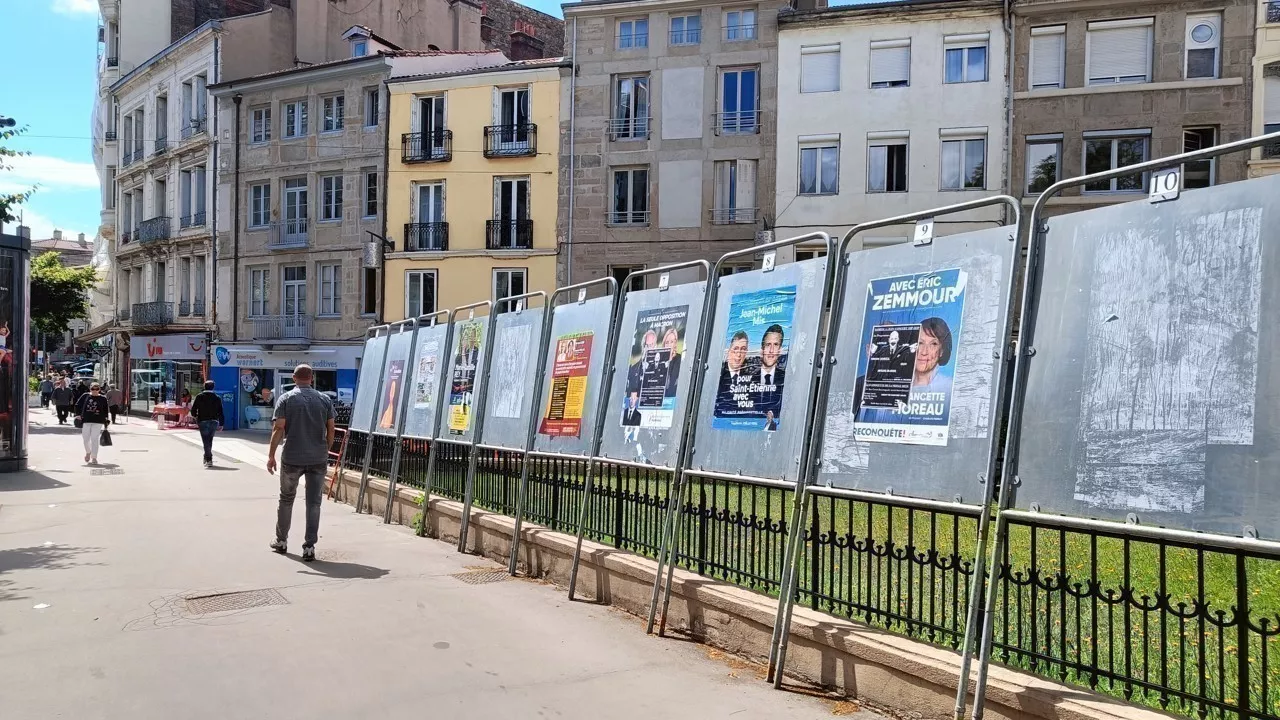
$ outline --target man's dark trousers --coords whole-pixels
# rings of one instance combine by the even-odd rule
[[[203,460],[207,463],[211,463],[213,458],[212,449],[214,436],[219,426],[218,420],[210,420],[208,421],[202,421],[198,423],[199,430],[203,444]]]

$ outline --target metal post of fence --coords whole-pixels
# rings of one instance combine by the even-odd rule
[[[699,346],[705,349],[702,362],[695,366],[696,379],[691,398],[686,424],[684,460],[677,469],[673,490],[669,497],[668,525],[661,545],[646,632],[653,632],[658,596],[662,594],[662,615],[659,627],[659,635],[664,634],[673,580],[676,555],[674,543],[678,535],[682,515],[680,511],[688,484],[689,467],[697,440],[696,425],[697,412],[701,403],[702,383],[710,368],[709,359],[718,294],[714,288],[718,286],[720,269],[727,260],[764,253],[770,255],[780,248],[790,247],[813,240],[823,240],[829,257],[833,246],[829,235],[822,232],[815,232],[727,253],[717,260],[709,276],[707,300],[705,304]],[[817,376],[818,359],[815,355],[810,385]],[[824,276],[823,298],[825,303],[830,284]],[[807,412],[804,427],[809,428],[812,418]],[[664,564],[666,571],[665,583],[663,576]]]
[[[363,503],[366,493],[373,448],[373,440],[372,435],[373,421],[365,431],[366,437],[366,445],[361,478],[357,496],[355,511],[359,513],[363,512]],[[376,418],[377,397],[379,399],[385,374],[386,361],[386,354],[385,350],[378,369],[378,380],[374,396],[373,414]],[[386,330],[389,347],[390,325],[381,325],[370,328],[367,332],[372,332],[375,339],[382,331]]]
[[[415,381],[414,375],[416,368],[413,361],[418,332],[423,326],[434,327],[441,316],[448,317],[448,311],[442,310],[433,313],[420,316],[415,319],[413,333],[409,343],[410,351],[408,366],[403,375],[401,405],[397,427],[389,480],[388,500],[384,513],[384,523],[390,524],[392,514],[393,502],[397,491],[398,475],[402,457],[404,431],[407,420],[410,398],[414,394],[409,390]]]
[[[993,630],[997,592],[994,584],[999,554],[1007,541],[1008,525],[1017,486],[1021,420],[1026,398],[1026,386],[1030,359],[1034,353],[1033,337],[1035,326],[1033,314],[1039,293],[1040,258],[1048,228],[1043,222],[1045,208],[1049,200],[1066,189],[1151,171],[1177,167],[1189,162],[1208,159],[1273,143],[1280,142],[1280,131],[1198,150],[1126,166],[1121,168],[1061,180],[1051,185],[1035,201],[1030,216],[1020,310],[1018,339],[1010,395],[1010,405],[1004,445],[1003,476],[995,535],[991,543],[990,566],[993,586],[987,592],[972,715],[973,720],[982,720],[993,640]],[[1247,648],[1241,647],[1241,663],[1247,663]],[[1241,695],[1248,693],[1248,687],[1240,687]]]
[[[471,310],[482,307],[488,310],[485,333],[482,343],[490,345],[484,353],[482,368],[477,368],[477,381],[473,382],[474,399],[470,410],[473,420],[473,427],[469,451],[468,466],[464,484],[464,499],[459,533],[458,552],[466,553],[466,543],[469,527],[469,517],[473,501],[474,483],[478,460],[478,446],[483,427],[485,405],[489,383],[489,373],[493,357],[494,327],[497,314],[495,302],[486,300],[457,308],[461,310]],[[478,390],[474,389],[476,384],[480,384]]]
[[[428,465],[424,481],[422,504],[422,520],[417,530],[418,537],[425,537],[430,510],[429,500],[438,462],[439,446],[444,405],[451,382],[448,372],[451,364],[437,359],[437,364],[440,368],[435,407],[435,415],[431,435],[428,441]],[[449,354],[453,337],[455,310],[448,310],[445,338],[441,347],[446,359]]]

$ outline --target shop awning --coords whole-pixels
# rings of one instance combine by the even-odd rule
[[[75,338],[74,345],[87,345],[111,333],[110,328],[111,322],[107,322],[88,330]]]

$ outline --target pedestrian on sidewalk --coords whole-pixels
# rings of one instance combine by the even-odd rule
[[[67,418],[73,410],[75,400],[73,390],[68,384],[65,378],[60,378],[56,384],[51,397],[57,413],[59,425],[65,425]]]
[[[84,379],[80,379],[73,387],[73,404],[78,406],[80,398],[89,392],[90,388]]]
[[[106,398],[101,394],[101,386],[96,382],[91,385],[87,394],[81,396],[76,405],[76,417],[82,421],[82,437],[85,450],[85,462],[97,465],[100,440],[101,436],[109,423],[109,411]]]
[[[112,424],[116,424],[118,413],[121,411],[123,403],[123,397],[121,389],[108,383],[105,395],[108,401]]]
[[[287,553],[287,541],[292,519],[292,509],[300,478],[305,475],[306,528],[301,559],[308,562],[315,560],[315,545],[317,541],[324,479],[326,474],[329,448],[333,445],[335,427],[333,406],[329,398],[312,387],[314,373],[310,365],[300,364],[294,369],[293,376],[296,387],[280,396],[275,406],[267,467],[269,473],[274,474],[277,468],[276,451],[281,442],[285,443],[282,457],[276,539],[269,547],[279,553]]]
[[[213,468],[213,457],[212,450],[214,434],[225,425],[224,412],[222,400],[215,390],[215,382],[211,380],[204,383],[204,390],[196,396],[190,407],[190,414],[198,426],[203,445],[203,461],[206,468]]]
[[[39,384],[40,398],[42,408],[48,408],[54,388],[54,384],[50,375],[46,375]]]

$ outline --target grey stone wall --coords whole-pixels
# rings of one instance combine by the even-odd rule
[[[481,40],[485,48],[500,50],[512,60],[521,60],[563,56],[564,52],[565,28],[564,21],[538,11],[512,0],[486,0],[482,3]]]

